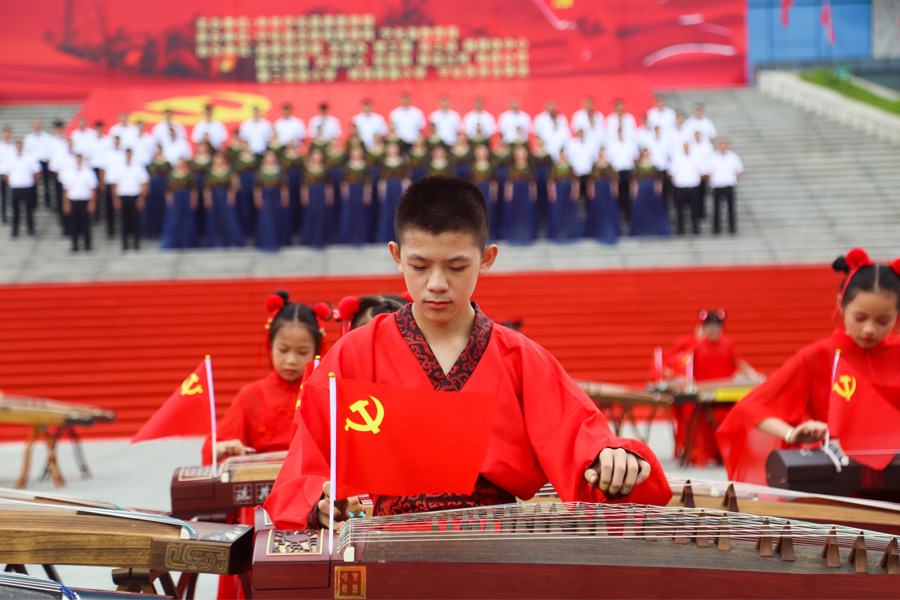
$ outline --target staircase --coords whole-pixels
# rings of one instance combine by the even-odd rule
[[[216,396],[221,416],[240,386],[268,372],[264,349],[264,298],[278,288],[288,289],[297,300],[312,303],[324,299],[335,305],[344,295],[402,291],[402,280],[397,275],[384,277],[244,280],[75,285],[25,285],[0,287],[0,387],[4,392],[94,404],[117,411],[117,422],[83,430],[86,436],[130,436],[175,389],[207,353],[212,355]],[[838,276],[823,267],[608,271],[604,272],[487,275],[481,279],[476,297],[484,312],[498,321],[522,316],[524,333],[551,351],[573,377],[642,386],[649,376],[654,346],[666,346],[694,329],[700,308],[725,307],[729,314],[726,331],[750,363],[767,374],[803,345],[828,334]],[[26,434],[22,428],[0,426],[0,439],[20,439]],[[335,323],[328,323],[328,344],[338,338]]]

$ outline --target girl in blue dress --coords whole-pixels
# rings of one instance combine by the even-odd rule
[[[471,167],[470,180],[479,188],[485,199],[488,209],[490,230],[492,233],[500,228],[495,224],[499,218],[498,203],[496,191],[497,184],[494,178],[494,168],[490,160],[490,150],[485,144],[478,144],[473,151],[474,159]]]
[[[447,156],[447,151],[443,145],[437,145],[431,149],[431,160],[429,164],[428,173],[429,176],[438,175],[452,175],[453,171],[452,166]]]
[[[386,154],[381,167],[381,176],[379,194],[380,204],[378,214],[378,224],[376,241],[382,243],[397,241],[394,232],[394,218],[397,204],[404,190],[409,184],[409,168],[405,160],[400,153],[400,146],[396,143],[388,143],[386,147]]]
[[[568,161],[565,149],[560,149],[559,157],[550,174],[551,185],[549,189],[549,216],[548,239],[557,242],[572,242],[580,238],[582,233],[578,211],[578,179]]]
[[[632,195],[635,199],[632,211],[632,216],[629,233],[633,236],[666,236],[671,235],[667,216],[663,206],[661,192],[662,187],[658,172],[650,157],[648,148],[644,148],[635,164],[634,177]]]
[[[323,249],[332,240],[334,194],[330,175],[325,160],[324,153],[320,147],[313,147],[310,151],[306,162],[304,182],[302,190],[301,202],[303,207],[303,216],[301,236],[301,244]]]
[[[593,238],[599,242],[607,244],[616,244],[621,233],[620,216],[617,198],[618,174],[606,159],[605,154],[605,149],[601,147],[597,160],[594,164],[589,178],[585,230],[585,237]]]
[[[417,181],[424,177],[428,174],[428,166],[430,162],[430,154],[424,138],[420,136],[413,144],[408,153],[408,163],[410,170],[410,178],[411,182]]]
[[[166,194],[168,186],[168,179],[173,167],[165,158],[161,146],[157,146],[153,160],[146,166],[150,179],[144,208],[141,214],[141,236],[150,239],[157,239],[161,236],[166,209]]]
[[[508,170],[503,209],[503,218],[505,226],[505,237],[511,244],[518,245],[530,244],[534,239],[536,231],[535,194],[535,186],[528,152],[525,147],[520,146],[515,149],[512,163]]]
[[[466,179],[470,179],[471,165],[473,158],[472,151],[465,133],[460,131],[454,144],[450,149],[448,157],[453,168],[453,174],[458,177]]]
[[[245,241],[236,212],[235,201],[231,191],[237,188],[237,178],[222,152],[216,152],[213,157],[207,180],[207,186],[204,202],[206,209],[205,234],[207,247],[223,247],[227,248],[244,246]]]
[[[160,245],[161,249],[181,249],[197,247],[197,237],[195,219],[195,213],[197,198],[193,193],[194,183],[194,176],[187,161],[180,157],[170,175],[166,205],[167,205]]]
[[[534,140],[534,151],[532,155],[532,162],[534,169],[534,174],[536,194],[536,205],[537,217],[539,225],[539,231],[546,232],[549,216],[549,196],[548,185],[550,174],[554,164],[553,157],[546,151],[543,140],[537,135]]]
[[[289,203],[289,226],[291,239],[301,232],[302,222],[301,189],[303,178],[303,170],[304,160],[296,144],[292,143],[285,146],[281,158],[281,164],[286,174]]]
[[[198,240],[202,240],[205,233],[205,223],[206,215],[205,204],[202,200],[205,195],[205,191],[208,175],[212,162],[212,156],[214,151],[208,141],[203,141],[197,144],[194,157],[189,164],[194,174],[195,184],[195,193],[197,196],[197,207],[195,212],[198,238]]]
[[[362,146],[357,145],[349,149],[349,157],[343,171],[343,179],[341,188],[341,210],[338,237],[339,243],[359,245],[368,243],[370,239],[370,232],[369,207],[372,201],[370,168],[365,156]]]
[[[233,163],[239,182],[236,199],[236,206],[242,230],[246,239],[254,236],[256,231],[257,211],[254,199],[254,191],[256,187],[256,173],[258,166],[258,158],[250,150],[247,142],[243,140],[240,144],[240,150],[235,158]]]
[[[256,237],[256,247],[266,251],[277,251],[281,246],[289,243],[288,202],[288,197],[284,172],[280,166],[277,155],[269,149],[264,156],[259,170],[257,174],[257,188],[255,192],[255,204],[258,211]]]

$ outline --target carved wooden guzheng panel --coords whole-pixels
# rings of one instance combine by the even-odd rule
[[[900,555],[895,537],[886,534],[774,517],[764,517],[700,508],[548,502],[511,505],[352,520],[339,529],[334,553],[325,552],[327,532],[262,529],[256,535],[252,584],[255,598],[483,598],[613,597],[646,598],[798,597],[803,598],[896,598],[900,587]]]
[[[198,515],[222,517],[237,509],[262,504],[267,497],[287,453],[283,452],[268,453],[229,458],[218,465],[215,469],[209,466],[190,466],[178,468],[173,476],[171,484],[172,515],[181,518],[191,518]]]
[[[236,574],[247,570],[252,546],[252,529],[248,526],[183,521],[160,515],[131,511],[0,498],[0,564],[62,564],[125,567],[191,573]]]

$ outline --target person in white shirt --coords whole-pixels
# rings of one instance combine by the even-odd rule
[[[12,219],[12,238],[18,237],[20,218],[22,206],[24,206],[27,232],[29,236],[34,236],[34,197],[36,184],[41,171],[41,165],[34,156],[25,152],[23,141],[17,139],[15,153],[5,162],[2,175],[10,191],[13,210]]]
[[[574,138],[570,139],[564,147],[565,154],[572,169],[573,174],[579,179],[579,188],[578,193],[579,197],[587,197],[587,181],[599,152],[599,148],[596,144],[594,140],[588,138],[585,129],[578,129]]]
[[[174,120],[173,110],[169,109],[164,109],[164,119],[153,127],[152,133],[161,144],[170,139],[170,130],[174,128],[176,132],[177,137],[181,139],[187,139],[186,131],[183,125]]]
[[[497,130],[495,119],[491,114],[484,110],[484,98],[479,96],[474,99],[474,109],[466,114],[463,118],[463,127],[466,134],[471,140],[478,138],[478,131],[480,126],[481,135],[485,138],[491,138]]]
[[[66,135],[65,130],[65,123],[60,120],[53,121],[53,132],[49,140],[49,146],[50,152],[47,169],[48,171],[48,185],[53,191],[53,201],[56,207],[56,211],[60,218],[63,223],[62,214],[62,187],[58,179],[58,170],[54,169],[53,160],[57,155],[64,153],[69,153],[69,139]]]
[[[588,95],[583,101],[583,107],[574,113],[571,122],[572,129],[577,132],[580,129],[584,129],[586,138],[594,143],[598,149],[604,144],[606,137],[606,129],[604,117],[601,112],[594,110],[594,98]]]
[[[715,127],[711,120],[705,114],[705,107],[699,103],[694,106],[693,115],[685,121],[685,126],[689,135],[693,140],[694,132],[700,131],[704,140],[711,141],[717,137],[717,132]]]
[[[639,150],[634,140],[625,136],[624,131],[620,129],[612,139],[606,144],[606,158],[618,175],[618,195],[620,214],[624,215],[626,222],[631,222],[631,182],[634,172],[635,162],[639,155]]]
[[[720,211],[722,202],[727,203],[729,232],[733,234],[736,233],[735,196],[735,187],[744,170],[742,162],[736,153],[730,150],[728,140],[721,137],[718,141],[718,149],[711,158],[709,169],[709,183],[713,190],[713,230],[715,234],[720,234]]]
[[[694,154],[700,168],[702,177],[700,185],[698,187],[698,200],[700,207],[700,215],[701,219],[705,219],[707,215],[706,204],[706,197],[708,189],[709,164],[715,150],[711,141],[704,138],[699,130],[694,130],[691,142],[691,152]]]
[[[222,149],[228,138],[228,133],[227,129],[223,123],[213,118],[213,114],[214,106],[209,104],[204,107],[204,119],[197,123],[193,128],[191,134],[191,140],[194,144],[198,144],[207,140],[216,151]],[[152,151],[147,161],[152,160]]]
[[[50,195],[50,185],[49,160],[52,154],[53,143],[51,134],[43,130],[41,119],[35,119],[32,124],[32,131],[24,137],[23,144],[23,151],[33,157],[39,162],[42,172],[43,195],[45,206],[49,208],[51,204]],[[36,204],[37,196],[35,193],[34,201]]]
[[[107,135],[112,138],[119,137],[121,141],[122,148],[134,148],[138,140],[139,132],[136,125],[129,123],[129,116],[127,112],[121,112],[119,115],[119,122],[110,127]]]
[[[86,163],[92,151],[93,146],[98,138],[98,134],[96,130],[87,127],[87,119],[83,116],[78,119],[78,127],[69,134],[74,143],[74,149],[77,154],[81,154]]]
[[[101,179],[104,199],[98,206],[102,211],[106,226],[107,237],[112,239],[115,235],[115,205],[113,191],[116,176],[118,171],[125,160],[125,150],[121,145],[121,139],[114,136],[112,147],[104,153],[101,162]]]
[[[136,126],[138,127],[139,135],[135,148],[134,157],[136,161],[146,166],[152,161],[160,142],[150,133],[146,131],[146,123],[142,120],[136,120]]]
[[[322,102],[319,107],[319,114],[312,117],[309,121],[309,126],[310,136],[327,142],[339,138],[342,134],[342,130],[340,122],[337,118],[329,114],[329,104]]]
[[[684,141],[679,151],[675,152],[672,157],[669,172],[673,187],[673,193],[677,219],[677,233],[682,236],[685,232],[684,215],[685,209],[690,212],[692,230],[695,235],[700,233],[700,209],[697,191],[702,177],[701,169],[695,155],[691,153],[691,147],[690,142]]]
[[[629,139],[633,137],[636,133],[637,125],[633,115],[625,111],[625,107],[622,100],[616,100],[614,103],[614,112],[608,115],[606,121],[607,135],[607,139],[612,140],[618,138],[618,131],[621,130],[624,138]]]
[[[693,139],[693,135],[686,125],[686,118],[685,114],[679,111],[676,114],[675,124],[668,134],[672,147],[671,151],[673,154],[679,151],[685,141],[689,142]]]
[[[68,219],[66,219],[63,210],[63,184],[61,180],[61,174],[75,164],[74,141],[67,137],[63,145],[58,144],[54,147],[53,154],[48,164],[56,190],[56,194],[57,210],[64,235],[68,235]]]
[[[125,157],[124,161],[115,172],[113,188],[114,208],[121,213],[122,235],[122,250],[127,251],[129,237],[133,238],[134,249],[138,251],[140,242],[139,219],[146,195],[149,176],[146,167],[134,160],[132,149],[128,148],[125,152]]]
[[[655,97],[656,105],[647,111],[647,118],[648,126],[652,128],[659,126],[663,134],[668,133],[675,125],[676,114],[674,110],[667,106],[667,101],[664,95],[658,94]]]
[[[428,118],[431,125],[435,128],[437,136],[449,147],[455,143],[462,124],[462,120],[459,114],[450,108],[450,101],[448,96],[444,95],[440,98],[439,105],[439,109],[432,112]]]
[[[566,117],[558,112],[553,101],[546,102],[546,110],[535,117],[534,122],[534,129],[535,135],[541,139],[544,145],[544,149],[550,154],[554,161],[557,161],[559,156],[559,150],[565,146],[571,136],[568,121]]]
[[[98,179],[93,170],[85,163],[83,155],[77,153],[74,158],[74,163],[59,175],[63,185],[63,212],[69,223],[69,234],[72,240],[71,251],[79,252],[78,237],[84,238],[84,246],[86,251],[91,251],[91,228],[90,217],[96,210],[95,192],[98,186]]]
[[[274,136],[274,130],[271,123],[260,116],[260,111],[259,107],[253,107],[252,112],[252,118],[242,122],[239,131],[241,139],[247,141],[251,151],[258,156],[262,157],[268,149],[268,145]],[[170,161],[173,165],[175,161]]]
[[[0,134],[0,173],[2,175],[5,163],[15,155],[16,151],[16,147],[11,128],[9,125],[4,125]],[[4,178],[0,175],[0,219],[3,223],[7,223],[8,219],[7,205],[10,199],[11,194]]]
[[[498,127],[501,137],[508,144],[512,144],[521,141],[524,132],[524,138],[527,142],[528,136],[532,131],[532,121],[530,116],[520,109],[520,101],[514,98],[510,100],[510,108],[499,115],[498,122]]]
[[[193,152],[186,139],[179,137],[176,130],[172,128],[168,139],[160,143],[163,149],[163,153],[167,161],[172,165],[176,164],[181,157],[188,162],[193,156]]]
[[[83,153],[84,160],[95,172],[98,178],[98,186],[96,192],[96,205],[97,209],[94,213],[94,217],[95,221],[99,221],[101,217],[101,213],[100,208],[103,204],[101,196],[105,196],[105,186],[103,174],[103,170],[107,154],[113,149],[113,139],[103,134],[104,126],[104,122],[99,120],[94,123],[95,138],[88,155]]]
[[[356,126],[356,130],[357,134],[362,141],[366,149],[369,149],[373,144],[375,136],[385,136],[388,132],[387,124],[383,116],[372,111],[372,101],[369,99],[364,99],[362,103],[362,111],[356,115],[351,119],[351,123]]]
[[[393,125],[396,135],[401,139],[404,144],[403,151],[405,152],[422,134],[427,125],[424,113],[418,108],[411,105],[411,99],[409,93],[403,93],[401,96],[401,101],[400,105],[389,113],[389,122]]]
[[[286,147],[291,145],[300,150],[307,135],[306,127],[303,121],[292,114],[292,106],[289,102],[282,105],[282,117],[275,121],[274,126],[277,139],[280,145]]]
[[[650,149],[649,148],[654,136],[653,128],[649,125],[647,116],[646,114],[641,117],[641,124],[637,129],[634,136],[635,141],[638,146],[639,150],[646,149]]]
[[[671,162],[672,146],[670,136],[665,134],[660,124],[653,127],[653,136],[649,141],[647,147],[650,153],[650,157],[659,174],[662,184],[662,195],[663,205],[668,214],[672,201],[672,193],[671,182],[668,176],[668,170]]]

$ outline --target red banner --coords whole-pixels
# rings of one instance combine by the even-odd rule
[[[185,83],[232,87],[237,82],[308,89],[327,83],[398,85],[415,88],[420,84],[435,82],[444,90],[477,89],[487,82],[512,83],[551,78],[556,82],[575,79],[584,93],[600,93],[595,77],[640,76],[650,88],[733,84],[745,81],[746,24],[744,0],[542,0],[346,0],[338,5],[302,0],[225,0],[213,4],[187,0],[160,0],[150,3],[125,3],[108,0],[33,0],[5,6],[0,28],[0,75],[5,83],[0,101],[82,100],[97,88],[172,87]],[[327,90],[314,95],[338,98]]]

